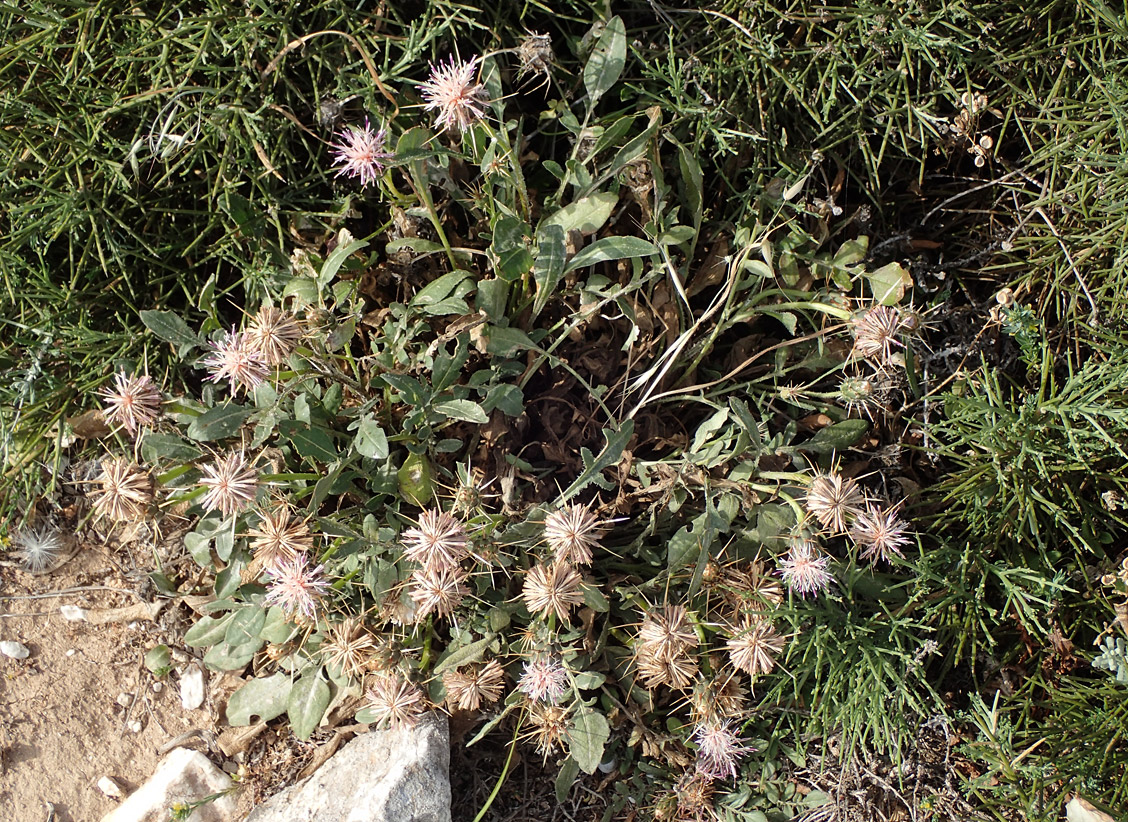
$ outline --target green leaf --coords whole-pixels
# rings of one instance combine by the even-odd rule
[[[571,203],[543,220],[538,229],[538,233],[551,225],[561,226],[566,236],[571,230],[577,230],[586,235],[591,235],[601,229],[610,217],[618,200],[618,195],[609,191],[593,194]]]
[[[403,374],[387,373],[380,375],[380,379],[398,392],[400,401],[412,406],[420,406],[429,395],[425,393],[422,384],[414,378]]]
[[[421,309],[426,313],[436,315],[455,313],[467,313],[468,307],[462,299],[474,289],[471,272],[459,269],[445,274],[432,281],[414,295],[410,303],[413,308]],[[461,310],[448,310],[456,303],[462,304]]]
[[[500,278],[511,283],[521,278],[533,267],[534,259],[528,247],[528,238],[532,233],[531,226],[512,215],[503,215],[497,221],[493,230],[493,238],[490,250],[497,258],[496,272]]]
[[[293,732],[300,740],[308,740],[320,722],[330,702],[331,692],[327,683],[322,679],[319,668],[300,678],[293,686],[288,698],[287,711]]]
[[[526,333],[517,328],[505,327],[490,325],[488,329],[487,352],[491,355],[498,357],[513,357],[517,351],[531,349],[537,347]]]
[[[186,442],[176,435],[146,430],[141,441],[141,453],[144,463],[151,464],[165,460],[180,462],[191,462],[202,456],[202,451],[194,445]]]
[[[447,670],[455,669],[464,665],[480,661],[488,647],[494,640],[495,636],[491,634],[481,639],[447,652],[439,659],[433,670],[433,674],[439,674]]]
[[[539,315],[556,289],[564,272],[566,261],[566,233],[562,225],[547,223],[541,226],[537,233],[537,255],[533,270],[537,291],[532,314],[533,318]]]
[[[240,670],[250,663],[254,656],[264,644],[262,640],[257,639],[252,641],[238,645],[231,645],[226,642],[222,642],[212,647],[205,655],[203,661],[209,667],[215,670]]]
[[[279,606],[273,606],[266,610],[266,617],[263,625],[258,634],[260,638],[271,644],[281,644],[287,641],[297,632],[298,628],[287,617],[286,611]]]
[[[808,441],[799,445],[800,449],[816,453],[826,453],[844,450],[859,441],[869,429],[869,423],[862,419],[851,418],[835,424],[822,428]]]
[[[489,417],[478,403],[466,399],[461,400],[453,400],[437,403],[433,407],[434,412],[447,418],[482,424],[488,423]]]
[[[703,172],[694,152],[676,140],[679,151],[679,168],[683,183],[687,210],[692,218],[694,231],[693,238],[695,243],[702,224],[704,205],[703,180]]]
[[[709,510],[698,516],[672,536],[667,544],[667,567],[670,572],[681,568],[690,563],[694,557],[704,557],[715,539],[717,532],[715,520]]]
[[[143,659],[143,663],[148,670],[156,675],[161,676],[168,672],[171,666],[171,651],[167,645],[162,644],[156,646],[146,653]]]
[[[280,420],[277,427],[279,434],[291,442],[296,450],[302,457],[324,463],[335,462],[340,456],[331,436],[326,429],[293,420]]]
[[[187,646],[194,648],[209,647],[223,640],[226,633],[227,626],[235,614],[227,614],[221,617],[204,616],[195,623],[187,632],[184,637],[184,641]]]
[[[611,730],[603,714],[586,707],[579,710],[573,719],[567,732],[571,756],[585,773],[593,774],[602,760],[605,746]]]
[[[585,458],[585,469],[560,497],[561,504],[569,499],[592,482],[599,476],[603,470],[617,464],[622,455],[634,432],[634,420],[629,419],[621,423],[619,430],[609,429],[603,429],[606,445],[597,458],[589,462]]]
[[[615,236],[600,239],[578,252],[568,263],[565,269],[565,273],[606,261],[650,256],[658,253],[658,249],[654,244],[640,238],[628,236]]]
[[[568,757],[562,765],[559,773],[555,781],[555,793],[558,804],[562,804],[566,801],[579,772],[579,766],[574,758]]]
[[[372,414],[366,414],[360,421],[355,438],[354,443],[357,452],[366,457],[379,460],[385,460],[389,454],[389,443],[385,433]]]
[[[624,69],[627,48],[626,33],[624,23],[618,15],[609,21],[589,57],[583,73],[584,83],[592,105],[616,83]]]
[[[483,409],[487,413],[495,408],[499,409],[508,416],[515,417],[520,415],[524,409],[524,394],[518,386],[506,382],[492,386],[482,404]]]
[[[331,282],[347,259],[353,254],[365,248],[369,243],[365,240],[358,240],[343,228],[338,236],[338,244],[326,258],[317,279],[318,286],[323,288]]]
[[[912,287],[913,283],[911,275],[898,262],[892,262],[871,272],[864,272],[863,275],[868,283],[875,302],[882,305],[891,306],[898,304],[905,294],[906,290]]]
[[[231,437],[238,433],[251,411],[243,406],[230,403],[212,408],[192,420],[186,431],[188,437],[197,441],[208,442]]]
[[[191,345],[200,345],[200,339],[198,335],[191,331],[186,323],[180,316],[173,312],[160,310],[141,310],[140,317],[145,326],[160,339],[178,346]]]
[[[606,674],[585,671],[574,675],[574,679],[575,687],[580,690],[594,690],[600,688],[606,680]]]
[[[417,254],[426,254],[439,252],[443,252],[443,246],[439,243],[419,237],[404,237],[386,243],[385,253],[389,255],[393,254],[405,249],[411,250]]]
[[[260,639],[260,633],[265,625],[266,617],[266,609],[253,605],[249,605],[235,612],[225,634],[225,640],[229,645],[236,646]]]
[[[293,685],[290,676],[283,672],[277,672],[269,677],[252,679],[232,694],[227,703],[226,716],[228,724],[232,726],[245,726],[274,719],[287,711],[289,699]]]

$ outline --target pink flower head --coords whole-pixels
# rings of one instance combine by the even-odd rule
[[[833,577],[828,569],[829,557],[822,553],[815,544],[807,540],[795,540],[792,545],[788,554],[780,563],[780,575],[791,590],[802,597],[828,590]]]
[[[485,88],[474,81],[479,58],[475,57],[461,63],[452,55],[446,64],[430,64],[431,73],[427,81],[417,86],[426,102],[425,110],[436,112],[436,127],[446,131],[456,128],[463,133],[484,116],[486,103]]]
[[[743,742],[728,722],[706,721],[696,725],[693,732],[693,739],[698,748],[697,772],[709,779],[735,778],[737,773],[737,763],[743,756],[756,749]]]
[[[331,144],[335,164],[340,166],[336,176],[346,175],[359,178],[362,186],[367,186],[375,182],[384,170],[386,161],[390,160],[393,155],[385,150],[387,133],[384,129],[373,132],[367,118],[363,129],[352,125],[346,127],[338,134],[339,142]]]
[[[540,654],[526,662],[521,676],[518,682],[518,688],[534,702],[547,702],[555,704],[563,697],[567,688],[567,673],[560,659],[553,655]]]
[[[148,375],[128,375],[118,372],[114,377],[114,387],[101,389],[100,393],[106,403],[105,417],[109,422],[118,423],[131,435],[135,435],[140,427],[151,425],[160,413],[162,401],[160,391]]]
[[[254,501],[257,491],[257,472],[247,463],[243,454],[239,452],[232,452],[212,463],[201,466],[202,477],[198,483],[207,489],[202,499],[203,507],[210,511],[218,511],[226,518],[245,508]]]
[[[209,343],[213,351],[202,360],[202,365],[210,371],[209,380],[215,382],[228,378],[234,392],[240,386],[249,389],[253,389],[267,378],[271,371],[259,352],[249,341],[246,333],[233,331],[227,332],[221,341]]]
[[[310,621],[315,620],[317,600],[330,588],[330,583],[321,577],[325,566],[308,567],[308,556],[302,552],[290,562],[278,562],[266,572],[271,581],[264,601],[265,605],[278,605],[288,614],[300,614]]]
[[[903,548],[910,544],[909,527],[899,516],[899,507],[887,508],[879,508],[871,503],[864,512],[858,514],[849,533],[861,550],[861,557],[871,559],[879,559],[888,563],[892,554],[903,556]]]

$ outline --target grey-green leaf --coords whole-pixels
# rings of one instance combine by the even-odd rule
[[[245,684],[232,694],[227,704],[226,713],[228,723],[233,726],[246,726],[257,722],[266,722],[279,716],[286,711],[293,684],[289,675],[282,672],[277,672],[270,677],[253,679]]]
[[[293,686],[289,695],[287,710],[292,729],[296,737],[302,740],[307,740],[318,726],[330,702],[331,692],[327,683],[322,679],[319,668],[302,677]]]
[[[581,708],[572,721],[567,732],[571,756],[585,773],[592,775],[602,760],[604,750],[610,731],[606,718],[600,713],[589,708]]]
[[[180,316],[173,312],[160,310],[144,310],[140,312],[140,317],[145,326],[158,337],[163,340],[178,346],[187,345],[198,345],[200,341],[198,335],[191,331],[186,323]]]
[[[186,432],[189,437],[197,441],[205,442],[218,440],[233,436],[237,433],[251,412],[246,408],[233,404],[227,404],[209,409],[201,415],[193,419],[189,425]]]
[[[226,632],[227,626],[233,618],[233,614],[227,614],[221,617],[204,616],[191,627],[184,636],[184,643],[190,647],[196,648],[209,647],[223,640]]]
[[[433,410],[444,417],[473,423],[484,424],[489,423],[489,417],[478,403],[468,400],[451,400],[445,402],[437,403],[433,406]]]
[[[824,453],[843,450],[853,445],[861,439],[869,428],[869,423],[861,419],[851,418],[835,424],[822,428],[808,441],[800,445],[801,449],[816,453]]]
[[[629,236],[614,236],[600,239],[578,252],[567,264],[565,273],[606,261],[649,256],[658,253],[657,246],[643,239]]]
[[[625,25],[619,16],[615,16],[607,24],[602,35],[593,50],[584,69],[584,83],[592,105],[617,82],[624,68],[627,48]]]

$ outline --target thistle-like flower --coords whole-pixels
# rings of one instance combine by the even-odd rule
[[[424,568],[437,570],[447,568],[455,568],[468,554],[468,536],[462,523],[450,514],[437,509],[423,511],[420,516],[417,528],[406,529],[401,536],[407,558],[421,564]]]
[[[203,476],[198,483],[207,489],[201,501],[205,509],[212,511],[219,511],[225,518],[233,515],[254,501],[257,488],[257,473],[248,465],[242,452],[231,452],[213,463],[201,466]]]
[[[725,677],[723,681],[701,679],[696,682],[690,696],[691,718],[696,723],[709,721],[730,719],[744,714],[748,693],[741,681],[734,673]],[[719,657],[714,660],[717,669],[721,661]]]
[[[566,563],[556,562],[549,566],[538,565],[528,570],[523,587],[522,596],[530,612],[537,614],[555,613],[559,620],[566,623],[570,608],[583,603],[583,593],[580,589],[582,578],[576,570]]]
[[[699,723],[695,726],[692,737],[698,748],[697,770],[704,778],[713,779],[736,778],[738,760],[756,749],[742,741],[729,722],[715,721]]]
[[[141,427],[150,425],[156,420],[161,410],[162,398],[158,388],[148,375],[134,375],[128,376],[123,373],[117,373],[114,377],[114,388],[102,388],[99,392],[106,404],[105,415],[108,422],[119,424],[133,437]]]
[[[691,686],[698,672],[698,663],[695,659],[686,655],[670,659],[661,659],[655,656],[647,646],[638,646],[635,652],[635,662],[637,669],[647,688],[652,689],[664,684],[677,690],[685,690]]]
[[[278,563],[290,562],[300,554],[312,549],[312,540],[307,521],[294,521],[290,509],[284,503],[267,512],[261,513],[257,527],[249,531],[248,535],[251,539],[250,546],[254,553],[254,563],[261,570]]]
[[[544,529],[545,540],[555,555],[558,562],[565,562],[577,565],[589,565],[592,560],[592,549],[596,547],[601,533],[601,523],[586,506],[573,504],[553,512],[546,517]]]
[[[141,519],[153,498],[151,478],[141,468],[125,459],[112,458],[102,461],[102,470],[97,479],[98,487],[91,494],[96,512],[100,515],[117,522],[131,522]]]
[[[322,577],[324,566],[309,567],[308,555],[302,554],[291,561],[276,564],[266,571],[270,581],[264,603],[268,605],[278,605],[289,615],[299,615],[310,621],[315,620],[318,601],[330,588],[330,583]]]
[[[871,503],[865,511],[858,514],[850,531],[850,535],[861,549],[861,557],[869,559],[878,559],[889,563],[891,555],[903,556],[903,548],[910,544],[909,525],[899,517],[899,506],[891,508],[881,509]]]
[[[738,614],[748,611],[758,612],[774,608],[782,602],[783,592],[779,582],[768,573],[760,561],[753,561],[746,564],[726,567],[721,575],[720,586],[726,599]]]
[[[476,711],[483,703],[490,704],[496,702],[503,692],[504,671],[497,660],[492,660],[483,666],[473,666],[465,671],[454,670],[445,672],[442,678],[447,694],[447,702],[451,707],[464,711]]]
[[[550,35],[530,32],[520,44],[517,51],[519,60],[518,81],[529,75],[543,75],[543,84],[547,84],[550,79],[550,72],[554,57]]]
[[[440,618],[448,617],[470,591],[462,584],[466,577],[457,567],[425,568],[412,572],[410,596],[417,606],[416,619],[421,619],[433,612]]]
[[[638,643],[646,646],[650,654],[660,659],[675,659],[697,648],[698,637],[690,620],[687,609],[680,605],[667,605],[655,608],[647,613],[639,629]]]
[[[890,363],[894,348],[902,345],[898,339],[901,328],[902,319],[898,308],[878,305],[862,313],[851,321],[855,338],[854,351],[862,357],[874,361],[880,368]]]
[[[807,492],[805,503],[806,511],[812,515],[825,527],[836,533],[844,532],[849,522],[861,512],[865,501],[862,493],[855,480],[832,473],[816,475]]]
[[[251,391],[269,376],[269,368],[258,350],[249,343],[246,333],[233,331],[226,333],[219,342],[210,342],[211,352],[200,363],[211,372],[208,379],[216,383],[224,379],[229,380],[233,394],[241,387]]]
[[[386,673],[375,678],[373,685],[367,692],[369,710],[375,718],[377,725],[393,727],[412,727],[427,706],[423,693],[416,685],[397,673]]]
[[[822,553],[816,545],[808,540],[794,540],[788,554],[779,564],[781,577],[792,591],[803,597],[825,591],[830,587],[833,577],[829,570],[829,557]]]
[[[329,628],[327,638],[320,650],[327,664],[339,668],[346,677],[359,680],[364,674],[367,661],[378,651],[373,637],[365,628],[362,621],[355,617],[333,625]]]
[[[530,708],[528,716],[531,724],[531,735],[539,752],[547,758],[556,748],[564,748],[568,729],[569,711],[566,707],[540,703],[536,703]]]
[[[485,88],[474,80],[479,59],[475,57],[461,63],[452,55],[445,66],[442,62],[430,65],[431,73],[427,81],[417,86],[426,103],[425,110],[436,112],[435,127],[447,131],[456,128],[462,133],[466,132],[474,123],[484,117],[487,102]]]
[[[303,329],[297,318],[290,312],[271,306],[265,306],[253,317],[244,333],[246,345],[268,366],[275,367],[284,364],[296,347],[303,334]]]
[[[568,683],[567,673],[560,659],[553,654],[538,654],[525,663],[522,674],[518,682],[518,687],[532,702],[547,702],[553,704],[557,704],[567,691]]]
[[[784,647],[784,639],[766,618],[752,618],[746,620],[734,630],[733,635],[726,643],[733,666],[755,677],[761,674],[767,674],[774,668],[775,659]]]
[[[338,142],[330,145],[334,155],[334,163],[339,166],[336,177],[345,175],[359,178],[361,185],[365,187],[375,182],[383,172],[387,162],[393,155],[385,150],[387,134],[384,129],[373,132],[370,123],[366,117],[364,129],[350,124],[338,133]]]
[[[42,574],[49,570],[62,558],[65,548],[59,531],[45,526],[20,530],[12,539],[12,546],[27,572],[33,574]]]

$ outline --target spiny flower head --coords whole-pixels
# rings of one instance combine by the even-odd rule
[[[418,605],[416,618],[421,619],[433,612],[440,618],[448,617],[470,591],[462,584],[466,577],[457,567],[426,567],[414,571],[411,576],[410,598]]]
[[[592,549],[598,545],[601,528],[601,523],[587,507],[579,504],[572,504],[549,514],[545,520],[544,533],[545,540],[558,561],[587,566],[592,560]]]
[[[427,81],[417,86],[426,103],[425,110],[437,112],[435,126],[445,131],[457,128],[462,134],[485,115],[486,95],[485,88],[474,80],[479,59],[475,57],[461,63],[452,55],[446,64],[430,64],[431,73]]]
[[[284,364],[296,347],[303,334],[303,329],[297,318],[290,312],[271,306],[264,306],[251,320],[245,334],[246,345],[257,354],[266,365],[274,367]]]
[[[455,568],[468,554],[468,536],[462,523],[449,513],[435,509],[423,511],[419,518],[418,527],[405,530],[401,537],[407,558],[419,563],[430,569]]]
[[[864,512],[858,514],[850,531],[850,535],[861,549],[861,557],[869,559],[879,559],[889,563],[891,555],[903,556],[903,548],[910,544],[909,525],[899,517],[899,506],[890,508],[879,508],[871,503]]]
[[[782,589],[778,581],[766,570],[761,562],[753,561],[749,563],[729,566],[721,573],[719,585],[726,599],[738,614],[746,611],[759,612],[776,607],[782,602],[783,596]]]
[[[278,563],[266,571],[270,581],[264,603],[268,605],[278,605],[289,615],[299,615],[310,621],[316,619],[316,609],[318,601],[330,589],[330,583],[322,577],[324,566],[309,567],[308,555],[302,554],[291,561]]]
[[[755,677],[760,674],[767,674],[774,668],[776,656],[784,649],[784,639],[767,619],[754,617],[744,621],[733,633],[726,643],[733,666]]]
[[[568,686],[567,673],[561,660],[555,654],[537,654],[525,663],[522,674],[518,682],[518,687],[532,702],[547,702],[555,704],[564,696]]]
[[[41,574],[49,570],[62,557],[64,550],[64,543],[58,530],[43,526],[23,529],[14,536],[12,544],[16,554],[22,561],[25,570],[32,574]]]
[[[373,637],[365,628],[362,621],[355,617],[331,626],[327,633],[327,639],[320,649],[327,663],[340,669],[345,676],[355,679],[363,677],[367,661],[378,651]]]
[[[363,128],[353,125],[348,126],[338,133],[338,142],[331,145],[335,164],[339,166],[337,176],[345,175],[359,178],[362,186],[367,186],[375,182],[384,171],[386,162],[394,156],[385,150],[387,134],[384,129],[373,131],[367,117]]]
[[[659,659],[667,660],[677,658],[697,647],[698,637],[685,607],[680,605],[667,605],[651,609],[646,615],[640,627],[637,642],[647,648],[649,654]]]
[[[484,703],[489,704],[497,701],[503,692],[504,671],[497,660],[492,660],[483,666],[472,666],[466,671],[453,670],[445,672],[442,678],[447,694],[447,702],[452,707],[464,711],[475,711]]]
[[[666,659],[655,656],[648,646],[640,645],[635,648],[635,663],[639,673],[648,689],[652,689],[664,684],[677,690],[685,690],[691,686],[698,671],[697,659],[687,655]]]
[[[202,476],[198,483],[207,489],[201,501],[205,509],[212,511],[218,511],[226,518],[241,510],[254,501],[257,488],[257,472],[247,464],[245,457],[241,452],[231,452],[213,463],[201,466]]]
[[[881,368],[890,363],[894,347],[902,346],[897,337],[901,331],[902,318],[898,309],[890,306],[878,305],[856,316],[851,322],[855,338],[854,351],[861,357],[875,361]]]
[[[300,554],[312,549],[312,540],[307,521],[294,521],[289,507],[283,504],[267,512],[261,513],[257,527],[249,531],[248,535],[251,539],[250,546],[254,553],[255,563],[261,568],[267,568],[277,563],[291,561]]]
[[[226,333],[220,341],[208,343],[212,350],[202,361],[202,365],[211,372],[208,379],[214,383],[225,379],[229,380],[233,393],[241,387],[251,391],[269,376],[269,368],[259,351],[251,345],[245,332],[237,332],[233,330]]]
[[[424,696],[419,687],[399,674],[390,672],[376,677],[372,686],[367,693],[369,711],[373,714],[377,725],[386,725],[393,728],[414,726],[419,716],[427,707]]]
[[[695,726],[692,737],[698,748],[697,770],[704,778],[713,779],[736,778],[738,761],[755,748],[742,741],[729,722],[714,721],[700,723]]]
[[[547,615],[551,611],[563,622],[567,622],[569,609],[583,602],[583,593],[580,589],[582,578],[574,568],[566,563],[556,562],[549,566],[538,565],[529,570],[525,579],[522,594],[530,613]]]
[[[535,703],[530,709],[528,714],[531,726],[531,734],[536,743],[537,749],[546,757],[552,753],[555,748],[564,748],[568,729],[569,711],[566,707],[541,703]]]
[[[100,515],[117,522],[131,522],[141,518],[153,497],[151,478],[141,468],[127,460],[118,458],[111,458],[103,461],[101,472],[97,479],[98,487],[91,494],[96,512]]]
[[[864,497],[856,482],[850,478],[844,478],[834,473],[817,475],[813,480],[807,492],[805,503],[806,511],[812,515],[825,527],[836,533],[844,532],[849,521],[861,513]]]
[[[794,540],[786,557],[779,563],[780,567],[779,573],[784,581],[792,591],[803,597],[827,590],[834,578],[829,570],[829,557],[822,553],[814,543],[808,540]]]
[[[157,418],[161,410],[162,398],[158,388],[148,375],[128,375],[118,372],[114,377],[114,387],[100,390],[100,394],[106,403],[105,415],[108,422],[120,424],[132,437],[141,427],[151,425]]]

